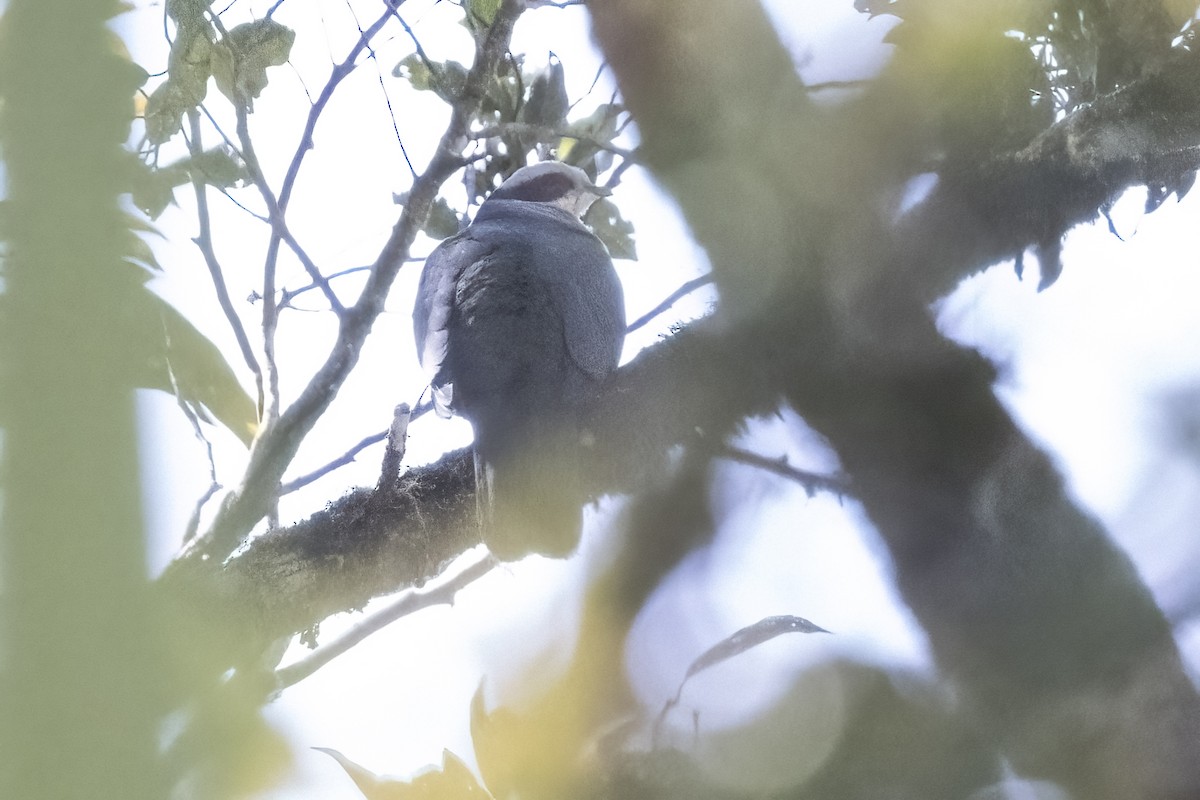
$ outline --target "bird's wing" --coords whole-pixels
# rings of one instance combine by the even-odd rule
[[[547,276],[552,295],[564,321],[564,335],[569,355],[578,366],[594,378],[602,379],[617,366],[621,353],[626,323],[622,288],[607,250],[597,238],[580,226],[580,232],[560,241],[553,256],[552,267]]]
[[[449,336],[448,327],[455,306],[457,286],[464,272],[488,255],[492,248],[472,237],[468,230],[444,241],[427,258],[421,275],[413,314],[414,332],[419,361],[433,385],[434,403],[440,415],[449,416],[453,393],[451,384],[440,382],[438,377],[446,357]]]

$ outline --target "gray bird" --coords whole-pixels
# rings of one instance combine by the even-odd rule
[[[488,197],[467,229],[441,243],[426,260],[413,313],[418,357],[430,378],[435,406],[440,416],[462,415],[473,425],[476,484],[484,540],[497,557],[510,561],[530,553],[564,557],[574,550],[579,540],[583,497],[579,484],[580,408],[618,364],[626,328],[622,289],[605,246],[579,220],[595,200],[611,192],[592,183],[581,169],[553,161],[520,168]]]

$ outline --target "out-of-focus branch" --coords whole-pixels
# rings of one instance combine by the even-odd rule
[[[1200,53],[1180,52],[1158,73],[1098,99],[1054,125],[1019,152],[999,154],[968,172],[943,176],[929,197],[905,217],[898,234],[901,251],[899,280],[911,282],[930,301],[950,290],[961,278],[1001,260],[1019,255],[1028,246],[1056,246],[1062,236],[1075,225],[1095,219],[1099,210],[1131,186],[1170,184],[1200,167]]]
[[[718,449],[715,455],[735,462],[767,471],[793,481],[801,486],[811,498],[818,491],[828,491],[843,497],[852,493],[852,488],[848,480],[840,476],[823,474],[797,468],[788,463],[786,456],[772,458],[738,448],[726,446]]]
[[[461,144],[468,138],[469,124],[484,95],[487,82],[507,52],[513,26],[524,5],[516,0],[504,0],[488,33],[477,45],[476,56],[434,156],[426,171],[415,181],[400,217],[377,259],[359,301],[341,316],[340,332],[329,356],[294,403],[275,420],[269,420],[256,442],[241,486],[226,499],[210,530],[196,540],[176,566],[206,559],[220,561],[233,550],[265,512],[281,477],[306,434],[328,406],[357,361],[363,343],[382,307],[388,289],[406,258],[414,238],[426,220],[441,185],[462,165]],[[299,164],[295,161],[278,199],[283,208]],[[305,136],[309,136],[316,119],[311,115]],[[327,85],[323,98],[333,89]],[[374,35],[376,25],[366,32]]]
[[[277,690],[285,689],[308,677],[338,656],[343,654],[361,641],[392,623],[421,609],[437,605],[452,605],[458,592],[493,569],[497,563],[489,554],[437,586],[423,590],[409,592],[334,640],[325,644],[306,658],[276,671]]]
[[[666,311],[679,300],[694,291],[713,282],[712,274],[705,274],[685,282],[660,303],[627,326],[626,333],[631,333],[643,327],[655,318]]]
[[[1159,180],[1194,167],[1200,115],[1194,70],[1151,78],[1112,97],[1107,118],[1100,102],[1044,135],[1019,154],[946,176],[932,201],[896,229],[877,201],[900,189],[909,167],[901,133],[880,125],[867,107],[814,108],[762,10],[749,1],[698,6],[685,0],[593,0],[593,28],[642,135],[645,163],[674,195],[711,260],[727,319],[760,327],[759,345],[779,367],[776,378],[792,405],[835,447],[862,503],[892,553],[898,585],[979,727],[1001,744],[1017,770],[1055,780],[1074,796],[1104,799],[1200,796],[1200,699],[1183,671],[1170,629],[1129,562],[1092,519],[1074,505],[1048,458],[1018,429],[991,390],[994,373],[982,359],[939,337],[926,306],[949,276],[980,268],[1028,243],[1045,244],[1130,183]],[[737,58],[713,57],[736,41]]]

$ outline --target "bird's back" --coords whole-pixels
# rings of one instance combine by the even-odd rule
[[[579,410],[618,364],[625,328],[624,304],[620,284],[605,246],[573,215],[549,203],[492,199],[484,203],[471,226],[437,248],[425,265],[414,320],[423,360],[435,368],[434,386],[452,384],[453,409],[470,420],[475,431],[478,489],[485,509],[485,539],[496,556],[510,559],[532,552],[566,556],[578,542],[583,495],[579,487]]]

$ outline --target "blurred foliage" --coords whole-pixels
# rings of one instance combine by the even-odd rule
[[[314,748],[331,756],[343,767],[367,800],[487,800],[492,797],[480,785],[468,767],[456,756],[448,750],[444,751],[441,769],[430,770],[409,781],[404,781],[382,778],[347,758],[338,751],[328,748]]]

